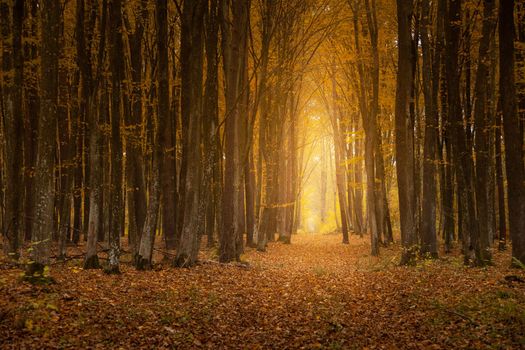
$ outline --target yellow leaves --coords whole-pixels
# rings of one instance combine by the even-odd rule
[[[58,311],[58,307],[56,305],[49,303],[46,305],[46,309],[54,311]]]
[[[34,322],[30,319],[26,319],[24,323],[24,327],[29,331],[32,331],[34,326],[33,323]]]
[[[76,266],[74,266],[68,269],[71,271],[71,272],[76,274],[82,272],[84,269],[80,267]]]

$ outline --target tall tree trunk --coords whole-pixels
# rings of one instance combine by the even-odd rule
[[[498,248],[501,252],[506,249],[507,231],[507,218],[505,204],[505,189],[504,185],[503,160],[502,139],[502,120],[501,103],[498,103],[496,115],[495,140],[496,173],[497,195],[498,201],[497,205],[498,209],[498,226],[497,230],[498,234]]]
[[[243,164],[241,158],[241,151],[243,143],[241,129],[242,109],[240,105],[247,88],[243,76],[243,68],[246,63],[247,36],[249,13],[249,1],[243,2],[235,2],[228,0],[223,0],[221,10],[221,21],[224,64],[226,109],[225,124],[225,181],[224,185],[222,231],[220,237],[220,248],[219,259],[222,263],[240,259],[240,248],[237,243],[243,232],[241,226],[240,216],[244,216],[244,209],[240,200],[241,193],[242,175]]]
[[[20,0],[13,1],[1,1],[0,6],[0,32],[3,50],[1,67],[2,73],[2,92],[1,109],[3,113],[3,126],[5,141],[5,161],[4,165],[5,177],[5,210],[4,233],[8,240],[6,252],[12,259],[18,259],[23,219],[22,213],[23,197],[23,156],[21,158],[23,142],[23,125],[22,121],[23,101],[23,71],[22,28],[24,8],[24,3]]]
[[[423,188],[422,207],[421,230],[421,255],[433,258],[437,258],[438,254],[437,245],[436,220],[436,206],[437,202],[436,179],[436,153],[438,120],[437,107],[433,98],[434,86],[433,73],[432,69],[436,69],[436,65],[432,63],[430,36],[429,32],[431,8],[429,0],[423,0],[422,5],[421,37],[423,56],[423,88],[425,103],[425,132],[423,162]]]
[[[160,146],[163,147],[163,163],[161,177],[161,186],[162,230],[164,237],[166,249],[175,249],[179,243],[179,239],[177,225],[181,219],[178,215],[179,199],[178,186],[177,139],[177,129],[179,113],[178,107],[179,105],[178,87],[173,86],[171,90],[170,113],[166,120],[161,120],[164,126],[162,129],[163,135],[163,144]],[[174,64],[171,70],[171,82],[176,81],[178,67]],[[169,10],[166,19],[166,23],[161,26],[168,26]],[[170,40],[166,35],[166,43]],[[175,49],[171,54],[175,57]],[[161,30],[169,31],[167,27]]]
[[[173,264],[178,267],[190,267],[196,263],[200,244],[199,219],[199,207],[200,201],[202,172],[200,148],[201,138],[202,111],[203,47],[203,20],[207,2],[203,0],[184,0],[182,16],[181,47],[181,108],[182,118],[186,123],[186,133],[183,140],[183,163],[186,162],[186,172],[181,183],[184,199],[181,236],[176,258]]]
[[[359,37],[358,15],[359,7],[359,2],[355,1],[353,8],[353,23],[355,47],[358,55],[359,95],[359,105],[365,137],[365,166],[367,178],[366,193],[366,200],[368,228],[370,232],[371,245],[372,255],[379,255],[379,230],[383,228],[378,226],[377,207],[376,176],[375,163],[377,135],[377,122],[378,104],[377,95],[379,90],[375,80],[379,78],[379,72],[375,68],[376,61],[378,58],[376,49],[372,54],[374,59],[372,90],[372,101],[368,101],[367,97],[370,84],[366,80],[365,69],[361,57],[361,49]],[[366,1],[367,11],[367,21],[369,25],[368,30],[375,30],[372,17],[372,13],[369,11],[370,5]],[[376,33],[370,33],[370,38],[377,46],[377,38]]]
[[[45,266],[49,263],[51,233],[53,229],[53,220],[55,185],[53,177],[54,171],[55,148],[56,150],[55,136],[57,117],[58,79],[59,35],[59,28],[61,12],[59,2],[52,0],[44,0],[40,3],[42,14],[41,26],[42,34],[41,72],[40,88],[41,94],[38,130],[38,139],[34,199],[35,197],[35,214],[32,233],[32,241],[31,262],[27,264],[26,276],[31,277],[43,276]]]
[[[268,122],[269,115],[268,111],[269,105],[269,97],[267,93],[267,86],[270,44],[271,44],[274,31],[274,18],[275,2],[268,0],[263,0],[263,7],[262,27],[261,66],[261,76],[258,87],[259,111],[259,155],[257,172],[258,184],[256,210],[259,220],[257,232],[257,251],[265,251],[267,243],[271,228],[270,222],[273,209],[268,207],[269,199],[271,177],[268,172],[263,180],[263,164],[265,159],[268,166],[269,156],[269,147],[267,137]],[[264,199],[266,205],[262,204]]]
[[[401,238],[403,250],[400,264],[414,264],[417,240],[417,233],[415,199],[413,141],[413,132],[409,118],[409,96],[412,83],[411,46],[411,25],[413,13],[413,5],[411,1],[397,0],[398,28],[398,65],[395,108],[396,158],[396,165],[399,199]]]
[[[108,236],[109,246],[109,263],[106,269],[106,273],[115,274],[120,273],[119,265],[120,251],[120,239],[123,228],[124,203],[123,198],[123,179],[122,175],[123,167],[123,152],[121,132],[122,107],[122,84],[124,79],[123,64],[122,60],[123,54],[123,44],[122,31],[123,27],[122,18],[122,0],[112,0],[110,4],[110,17],[109,27],[111,35],[110,63],[113,69],[111,79],[112,84],[111,99],[111,166],[110,189],[110,220]]]
[[[26,97],[27,103],[24,124],[24,166],[25,170],[24,179],[25,188],[24,205],[24,220],[23,224],[24,234],[24,239],[27,241],[31,240],[34,212],[34,172],[36,164],[36,151],[39,108],[38,81],[39,64],[34,64],[29,67],[28,74],[37,78],[33,84],[27,84],[24,92]],[[33,0],[29,1],[25,1],[28,20],[29,33],[26,45],[27,59],[32,62],[37,62],[39,53],[38,40],[39,12],[38,0]]]
[[[488,100],[487,100],[490,80],[486,78],[489,76],[490,53],[489,48],[496,28],[495,5],[495,0],[484,0],[484,6],[483,17],[482,36],[479,47],[478,60],[478,67],[476,72],[474,110],[475,128],[476,181],[476,195],[477,221],[479,224],[479,236],[474,247],[476,255],[476,263],[479,267],[491,262],[491,258],[489,229],[492,224],[489,220],[488,192],[490,187],[489,179],[490,161],[490,134],[491,130],[489,120]]]
[[[446,62],[448,109],[448,116],[450,124],[450,138],[452,145],[456,176],[461,199],[461,206],[457,206],[463,216],[467,231],[462,231],[464,235],[463,237],[465,261],[466,265],[472,261],[473,248],[479,238],[479,226],[476,220],[475,197],[473,160],[470,147],[468,147],[468,138],[467,134],[469,131],[464,128],[463,112],[461,107],[460,84],[459,51],[461,28],[461,1],[457,0],[449,0],[448,19],[446,29]]]
[[[208,198],[206,205],[206,226],[207,244],[209,248],[215,244],[215,236],[218,213],[217,208],[220,200],[216,188],[222,187],[222,183],[218,182],[219,178],[213,175],[221,170],[218,161],[219,148],[218,103],[218,31],[219,27],[218,18],[218,0],[212,0],[208,6],[206,22],[206,64],[207,70],[205,88],[203,126],[203,131],[205,150],[204,179],[205,179],[205,194]]]
[[[250,150],[248,157],[248,161],[245,167],[245,180],[246,212],[246,231],[247,229],[246,245],[249,247],[254,247],[254,236],[256,228],[255,215],[255,180],[255,169],[253,157],[253,150]]]
[[[169,60],[167,46],[167,36],[168,32],[167,17],[168,13],[167,0],[158,0],[155,9],[157,29],[157,71],[156,80],[158,101],[156,114],[150,122],[153,140],[152,145],[152,160],[151,181],[149,191],[149,198],[146,219],[143,226],[139,249],[136,261],[136,266],[139,270],[152,268],[152,258],[157,225],[161,193],[161,176],[163,164],[162,159],[165,147],[164,130],[170,124],[169,97]]]
[[[125,105],[124,103],[126,128],[128,130],[128,137],[126,141],[126,176],[128,191],[126,191],[127,195],[129,223],[128,230],[128,235],[132,249],[132,254],[136,256],[141,237],[141,233],[144,227],[147,207],[146,192],[146,185],[144,177],[144,157],[142,150],[143,96],[143,75],[144,65],[143,48],[142,50],[144,32],[149,13],[147,6],[147,1],[141,0],[139,14],[136,18],[136,24],[134,33],[129,36],[132,89],[124,89]],[[131,101],[131,112],[129,104]]]
[[[505,160],[508,188],[509,231],[512,242],[512,257],[525,265],[525,172],[523,154],[523,143],[517,109],[515,78],[515,57],[514,40],[515,36],[514,15],[514,0],[500,0],[499,23],[500,81],[499,80],[501,105],[503,116],[503,124],[505,147]]]

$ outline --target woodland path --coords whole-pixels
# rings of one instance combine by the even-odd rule
[[[504,267],[509,260],[508,253],[496,253],[496,266],[483,269],[464,268],[459,255],[410,267],[397,267],[398,247],[384,249],[380,258],[370,258],[368,240],[353,236],[349,245],[341,245],[339,235],[294,235],[292,245],[270,244],[268,252],[262,253],[249,249],[243,258],[249,265],[222,265],[211,261],[190,269],[175,269],[159,265],[155,271],[139,272],[125,265],[121,276],[108,276],[99,271],[82,271],[77,261],[53,267],[52,274],[58,282],[54,285],[33,287],[19,280],[21,269],[0,269],[0,348],[82,348],[205,348],[274,349],[295,348],[319,349],[388,348],[518,348],[525,345],[525,339],[522,331],[525,327],[525,283],[505,281],[505,276],[524,273]],[[211,257],[214,251],[203,251],[203,260]]]

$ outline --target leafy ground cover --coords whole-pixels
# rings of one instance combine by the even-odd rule
[[[101,270],[83,271],[80,262],[74,259],[52,266],[51,272],[56,284],[35,286],[21,280],[21,269],[4,264],[0,272],[0,349],[37,348],[144,348],[205,349],[236,348],[242,349],[293,348],[315,349],[406,348],[410,349],[483,348],[505,349],[525,347],[525,272],[509,267],[510,252],[495,252],[495,265],[483,269],[463,267],[460,253],[432,261],[423,261],[414,267],[398,267],[399,246],[383,249],[380,258],[370,257],[368,241],[353,237],[349,245],[341,245],[339,235],[297,235],[290,246],[274,242],[265,254],[249,249],[243,257],[246,264],[219,264],[213,261],[214,250],[202,251],[203,263],[192,269],[173,269],[167,263],[157,265],[154,271],[139,272],[124,263],[121,276],[107,276]]]

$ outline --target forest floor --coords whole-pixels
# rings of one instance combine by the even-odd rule
[[[264,254],[249,248],[243,258],[246,264],[219,264],[212,261],[216,250],[203,250],[202,255],[203,263],[191,269],[175,269],[159,263],[154,271],[138,272],[127,264],[122,265],[122,275],[108,276],[99,270],[83,271],[80,259],[53,265],[50,272],[57,283],[43,286],[33,286],[21,280],[21,270],[4,264],[0,272],[0,349],[43,348],[93,348],[254,349],[278,349],[295,348],[316,349],[393,348],[426,349],[487,348],[504,349],[525,347],[525,271],[509,268],[510,252],[495,252],[495,265],[487,268],[468,268],[463,266],[461,255],[455,254],[432,261],[424,261],[414,267],[398,267],[399,246],[383,249],[379,258],[370,257],[368,239],[352,237],[350,245],[341,245],[339,235],[303,235],[294,236],[292,246],[274,242]]]

